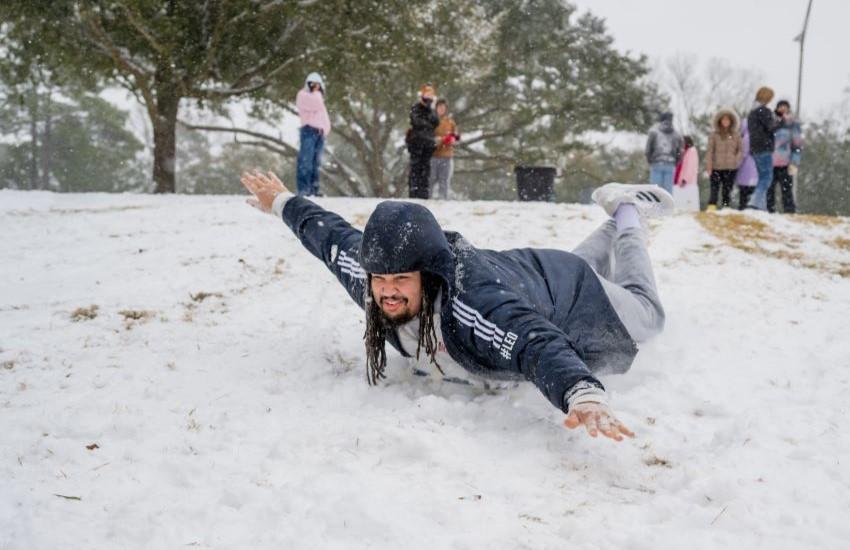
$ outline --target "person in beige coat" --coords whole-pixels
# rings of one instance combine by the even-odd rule
[[[739,118],[733,109],[719,109],[713,119],[713,131],[709,138],[706,154],[706,170],[710,179],[710,191],[708,211],[716,210],[720,198],[720,208],[729,206],[731,193],[734,184],[736,172],[743,159],[743,147],[742,140],[739,130]]]

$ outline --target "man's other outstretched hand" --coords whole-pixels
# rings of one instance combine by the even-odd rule
[[[616,441],[621,441],[624,435],[631,438],[635,435],[616,418],[608,406],[602,403],[580,403],[570,408],[569,413],[563,424],[568,428],[574,430],[583,424],[590,436],[596,437],[599,433]]]
[[[285,186],[271,170],[265,174],[257,170],[243,172],[241,179],[241,183],[255,196],[246,200],[248,204],[266,213],[270,213],[272,209],[272,205],[275,199],[279,194],[289,192]]]

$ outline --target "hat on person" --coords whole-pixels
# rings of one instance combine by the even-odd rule
[[[422,96],[428,95],[432,97],[436,95],[436,91],[434,87],[430,84],[425,83],[421,86],[419,90],[419,95]]]
[[[672,122],[673,118],[673,113],[668,111],[667,112],[663,112],[660,114],[658,118],[659,122]]]
[[[325,86],[322,78],[320,74],[316,72],[311,72],[307,77],[305,83],[305,87],[309,89],[309,83],[315,83],[319,85],[324,92]]]

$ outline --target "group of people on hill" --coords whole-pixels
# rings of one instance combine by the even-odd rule
[[[424,84],[419,91],[418,101],[410,108],[410,126],[406,133],[405,142],[410,158],[408,187],[410,198],[428,199],[432,197],[432,191],[436,191],[436,198],[448,199],[453,169],[454,144],[461,139],[456,123],[448,113],[448,101],[444,98],[436,99],[436,90],[431,84]]]
[[[435,189],[437,198],[448,199],[453,169],[454,144],[461,139],[457,126],[448,112],[448,102],[445,98],[436,99],[436,90],[432,85],[426,84],[420,88],[417,101],[410,110],[410,125],[405,137],[405,143],[410,156],[409,185],[409,197],[414,198],[429,199]],[[299,195],[314,196],[320,195],[319,177],[325,140],[332,129],[324,100],[325,86],[321,76],[313,71],[306,79],[305,86],[296,94],[296,106],[300,121],[299,137],[300,143],[296,172],[296,190]]]
[[[705,153],[705,174],[711,183],[707,210],[712,211],[730,206],[734,187],[738,187],[738,209],[750,208],[772,212],[776,211],[776,188],[780,188],[783,213],[796,213],[794,182],[800,164],[803,142],[801,127],[792,115],[790,102],[779,100],[772,111],[769,106],[775,94],[771,88],[763,87],[758,90],[751,110],[742,122],[732,108],[722,108],[715,114]],[[426,83],[419,89],[418,100],[410,109],[410,125],[404,138],[410,159],[408,186],[410,199],[448,198],[453,171],[454,146],[460,139],[458,127],[448,112],[448,102],[443,98],[437,99],[435,87]],[[678,209],[699,210],[700,201],[698,188],[699,158],[692,136],[681,136],[673,127],[673,114],[665,111],[649,132],[644,153],[650,168],[650,183],[661,187],[673,196]],[[311,73],[295,98],[300,121],[300,146],[297,164],[297,194],[320,195],[319,176],[324,143],[332,127],[324,102],[324,83],[319,73]]]
[[[708,139],[705,158],[705,174],[711,183],[707,210],[711,211],[730,206],[733,187],[737,186],[739,191],[738,209],[748,208],[776,212],[776,187],[780,188],[783,213],[796,213],[794,182],[800,164],[803,142],[801,127],[792,115],[790,103],[786,100],[778,101],[773,111],[768,107],[774,96],[774,91],[766,86],[758,90],[752,107],[746,118],[741,122],[734,109],[722,108],[713,117],[712,131]],[[657,124],[650,130],[646,145],[646,159],[650,166],[650,182],[663,188],[672,194],[679,209],[699,210],[699,191],[698,187],[699,155],[690,136],[681,136],[673,127],[673,114],[668,112],[661,115]]]

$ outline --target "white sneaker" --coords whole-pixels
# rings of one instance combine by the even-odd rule
[[[659,186],[648,184],[633,184],[609,183],[594,190],[591,197],[594,202],[602,207],[612,217],[620,204],[631,203],[638,209],[642,216],[649,217],[661,217],[671,214],[674,209],[674,202],[672,196]]]

